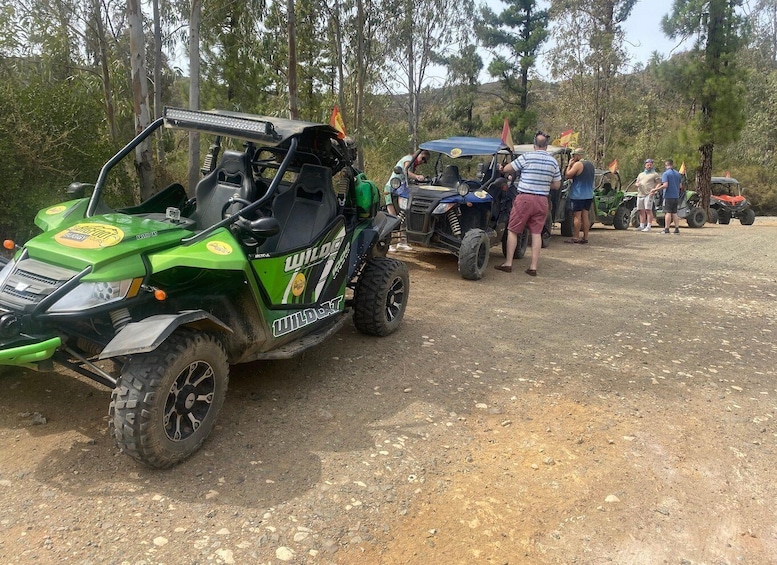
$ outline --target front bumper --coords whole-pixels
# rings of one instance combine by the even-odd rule
[[[37,341],[4,349],[0,349],[0,365],[8,365],[36,369],[39,362],[44,361],[52,357],[57,349],[62,345],[61,337],[53,337],[41,341]]]

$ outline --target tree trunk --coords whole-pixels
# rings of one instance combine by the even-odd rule
[[[132,86],[136,133],[141,133],[150,123],[150,116],[148,100],[148,85],[145,61],[145,46],[143,30],[143,19],[139,0],[127,0],[127,10],[130,44],[131,70],[131,82]],[[135,150],[135,166],[140,180],[140,198],[142,202],[154,194],[154,182],[150,140],[146,138]]]
[[[363,140],[362,136],[364,105],[366,75],[368,62],[365,56],[365,46],[364,27],[365,23],[364,0],[357,0],[357,67],[356,71],[357,75],[357,84],[355,106],[355,136],[357,147],[361,146]],[[357,168],[364,171],[364,159],[362,151],[357,151]]]
[[[97,31],[99,48],[104,102],[106,111],[106,116],[109,126],[111,140],[115,142],[118,136],[112,90],[112,84],[110,78],[105,33],[102,19],[101,0],[94,0],[93,7],[95,23]]]
[[[189,66],[190,72],[189,95],[189,110],[199,110],[200,72],[200,51],[199,44],[200,38],[199,34],[202,8],[201,0],[192,0],[189,24]],[[189,197],[194,196],[194,192],[200,177],[200,159],[199,132],[189,132],[189,169],[188,173]]]
[[[299,119],[298,95],[297,60],[296,37],[296,18],[295,13],[294,0],[287,0],[287,23],[288,45],[288,84],[289,106],[289,115],[290,119]]]
[[[153,12],[154,40],[154,62],[153,77],[154,119],[161,117],[162,113],[162,40],[160,16],[159,5],[159,0],[152,0]],[[159,128],[156,132],[157,141],[156,146],[157,162],[161,165],[165,163],[165,154],[163,142],[163,128]]]
[[[713,162],[713,149],[714,147],[712,143],[706,143],[699,147],[700,159],[700,166],[696,171],[695,177],[697,190],[700,196],[700,206],[708,212],[711,192],[711,182]]]

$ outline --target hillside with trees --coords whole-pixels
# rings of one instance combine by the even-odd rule
[[[771,163],[777,137],[777,65],[777,2],[760,0],[745,7],[740,0],[675,0],[672,13],[663,15],[662,26],[667,37],[688,39],[693,47],[666,60],[657,55],[635,70],[625,53],[623,25],[637,0],[507,0],[494,9],[468,1],[452,4],[436,0],[266,0],[237,3],[209,0],[110,3],[97,0],[0,0],[0,174],[4,181],[5,205],[0,218],[0,235],[24,240],[36,232],[31,220],[38,209],[64,199],[64,188],[73,181],[94,182],[102,164],[168,106],[223,109],[327,122],[334,106],[340,106],[348,133],[358,141],[360,166],[381,185],[396,159],[424,140],[451,135],[497,136],[507,116],[516,142],[528,141],[538,128],[555,135],[570,128],[579,133],[579,143],[601,167],[617,158],[624,180],[634,178],[645,156],[687,163],[688,176],[702,192],[709,189],[709,176],[729,173],[740,181],[759,214],[777,212],[777,173]],[[136,153],[135,164],[108,187],[115,202],[130,202],[149,196],[174,180],[197,179],[198,170],[186,170],[187,155],[204,156],[207,140],[175,139],[161,134]],[[431,79],[441,68],[447,78],[443,86]],[[553,42],[563,31],[575,42]]]

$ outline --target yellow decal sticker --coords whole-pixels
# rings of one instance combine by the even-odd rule
[[[292,284],[292,293],[295,297],[299,297],[303,292],[305,288],[306,283],[306,279],[304,273],[298,273],[295,277]]]
[[[473,194],[479,198],[482,199],[486,198],[488,194],[486,191],[480,190],[479,191],[475,191]]]
[[[124,232],[117,227],[105,224],[95,223],[82,223],[70,227],[55,235],[54,238],[59,244],[69,247],[83,249],[95,249],[113,246],[121,242],[124,236]]]
[[[228,255],[232,253],[232,247],[227,243],[219,241],[209,241],[206,246],[209,251],[215,254],[220,255]]]
[[[450,155],[452,158],[456,158],[458,157],[462,154],[462,150],[459,148],[454,148],[450,151]]]
[[[66,206],[60,205],[52,207],[47,210],[46,210],[45,214],[50,215],[58,214],[66,210]]]

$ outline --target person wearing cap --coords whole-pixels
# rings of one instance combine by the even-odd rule
[[[569,243],[576,243],[587,244],[590,225],[589,212],[593,201],[594,193],[595,168],[593,163],[583,158],[585,154],[582,148],[573,149],[564,177],[572,180],[569,195],[569,200],[573,214],[573,221],[574,229],[572,239],[565,241]]]
[[[640,223],[637,231],[650,231],[653,220],[653,191],[657,185],[661,183],[661,176],[654,169],[654,163],[653,159],[647,158],[644,164],[645,169],[637,177],[635,184],[638,192],[636,205],[639,216]]]

